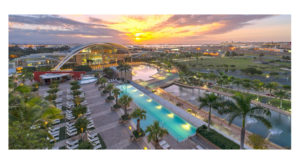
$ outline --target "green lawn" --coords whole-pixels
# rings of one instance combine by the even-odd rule
[[[238,56],[240,57],[222,57],[224,58],[218,57],[203,57],[197,61],[197,60],[193,58],[190,60],[179,60],[181,59],[175,60],[181,63],[186,63],[190,68],[191,66],[194,70],[201,69],[205,69],[209,68],[214,69],[222,69],[226,68],[231,69],[235,69],[237,70],[246,68],[250,67],[254,67],[258,69],[260,69],[264,71],[272,71],[279,72],[283,71],[278,68],[281,67],[289,67],[291,63],[285,62],[276,62],[272,64],[262,64],[254,61],[256,61],[255,59],[243,56]],[[264,61],[269,61],[273,59],[271,59],[261,59]],[[275,64],[281,65],[279,67],[274,65]],[[274,57],[274,61],[278,58]]]

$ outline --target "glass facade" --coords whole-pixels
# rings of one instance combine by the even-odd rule
[[[71,68],[72,67],[82,65],[87,65],[91,67],[93,69],[100,69],[104,67],[105,66],[115,64],[119,61],[124,61],[126,57],[127,58],[131,56],[127,48],[121,45],[110,43],[104,43],[102,44],[96,44],[85,47],[87,48],[82,49],[75,55],[69,60],[64,64],[63,69]]]

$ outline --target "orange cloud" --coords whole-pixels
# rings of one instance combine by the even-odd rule
[[[162,25],[172,16],[170,15],[157,15],[153,16],[139,16],[141,17],[123,16],[122,21],[105,24],[110,28],[125,33],[128,38],[135,43],[149,43],[172,38],[177,37],[175,38],[180,38],[197,35],[221,28],[225,25],[224,24],[216,22],[211,23],[202,25],[190,25],[180,26],[169,24],[166,26]]]

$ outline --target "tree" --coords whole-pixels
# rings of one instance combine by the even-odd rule
[[[120,105],[123,106],[124,110],[124,112],[125,114],[123,115],[127,116],[128,115],[127,110],[127,109],[129,106],[132,100],[132,98],[131,97],[127,95],[123,95],[119,100]]]
[[[149,142],[153,141],[154,142],[156,147],[158,147],[159,143],[159,140],[164,136],[168,134],[168,131],[165,129],[160,127],[159,122],[157,121],[153,121],[155,122],[151,125],[147,127],[145,132],[148,133],[149,133],[147,137],[148,141]]]
[[[168,72],[170,72],[171,68],[172,68],[172,64],[169,62],[166,63],[167,65]]]
[[[111,84],[108,84],[105,88],[105,90],[107,90],[109,94],[109,97],[111,97],[111,93],[114,88],[114,85],[110,83]]]
[[[72,110],[72,113],[75,118],[77,118],[86,113],[87,111],[87,107],[85,106],[77,105],[79,106],[75,106]]]
[[[103,71],[103,72],[105,76],[106,77],[110,79],[114,77],[115,73],[111,68],[107,67],[108,68],[104,68]]]
[[[264,108],[260,106],[252,106],[251,103],[251,97],[238,93],[233,96],[233,100],[230,100],[223,102],[223,106],[217,111],[221,114],[228,114],[228,119],[229,124],[230,126],[234,119],[238,117],[242,118],[242,127],[241,131],[240,148],[244,149],[245,132],[246,120],[247,116],[258,120],[262,122],[267,128],[271,128],[272,126],[270,122],[264,117],[266,116],[270,116],[271,114],[269,110]]]
[[[120,89],[116,88],[115,87],[112,91],[113,94],[115,98],[116,104],[118,104],[118,97],[121,93]]]
[[[74,125],[77,130],[77,131],[81,133],[81,137],[82,135],[82,133],[86,132],[88,124],[89,124],[89,122],[86,118],[82,117],[80,117],[76,120],[75,124],[76,125]]]
[[[52,148],[50,142],[46,137],[53,138],[48,132],[49,123],[53,123],[53,120],[62,118],[61,111],[55,107],[52,103],[43,99],[35,94],[31,92],[31,87],[23,84],[16,87],[16,89],[10,91],[9,94],[9,149],[37,149]]]
[[[124,64],[123,66],[123,70],[125,73],[125,78],[123,79],[128,80],[126,78],[127,72],[131,70],[131,66],[127,64]]]
[[[141,131],[140,128],[140,120],[142,120],[146,119],[146,111],[139,108],[136,108],[135,110],[131,115],[132,118],[136,118],[137,120],[137,132],[139,133]]]
[[[105,87],[106,83],[107,83],[107,79],[103,77],[102,76],[99,80],[98,78],[99,82],[101,88]]]
[[[265,86],[266,89],[269,89],[270,94],[272,94],[272,90],[276,90],[276,88],[280,85],[276,82],[269,82],[271,83],[267,83]]]
[[[83,100],[85,99],[78,97],[80,96],[75,96],[73,100],[73,101],[75,105],[76,106],[80,106],[81,102],[85,101]]]
[[[275,94],[280,100],[280,107],[282,110],[282,99],[286,96],[286,92],[282,90],[278,90],[280,91],[275,92]]]
[[[202,109],[200,108],[207,107],[209,108],[208,123],[208,130],[210,130],[211,118],[211,110],[214,109],[212,108],[217,109],[219,104],[220,104],[220,100],[218,96],[217,96],[213,93],[209,94],[205,94],[205,97],[200,97],[199,96],[198,101],[201,103],[199,107],[200,111]]]

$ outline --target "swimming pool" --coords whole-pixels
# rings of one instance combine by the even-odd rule
[[[271,122],[272,125],[272,129],[268,129],[261,121],[257,120],[247,117],[246,125],[246,129],[251,132],[262,136],[272,142],[276,144],[284,147],[289,148],[291,147],[291,116],[288,116],[275,111],[270,110],[271,114],[270,118],[266,118]],[[189,88],[177,85],[174,84],[164,89],[166,91],[172,94],[173,95],[183,99],[195,105],[199,106],[201,104],[196,99],[200,96],[204,96],[205,91],[197,88]],[[225,115],[220,115],[216,110],[212,110],[212,112],[215,116],[228,120],[227,116]],[[234,124],[241,127],[243,121],[239,118],[237,118],[233,121],[233,125]],[[202,109],[208,111],[207,107]]]
[[[130,84],[124,84],[122,85],[117,86],[122,92],[120,96],[124,94],[128,95],[133,98],[133,102],[146,111],[146,120],[141,120],[140,124],[141,124],[141,129],[146,130],[147,126],[151,125],[155,120],[160,122],[160,126],[165,127],[171,136],[172,136],[178,141],[180,142],[186,139],[190,136],[194,135],[196,131],[196,127],[195,127],[177,115],[158,103]],[[135,119],[132,120],[136,123]]]
[[[97,78],[92,76],[84,76],[84,78],[83,76],[81,80],[79,80],[79,84],[87,84],[92,83],[97,81]]]

